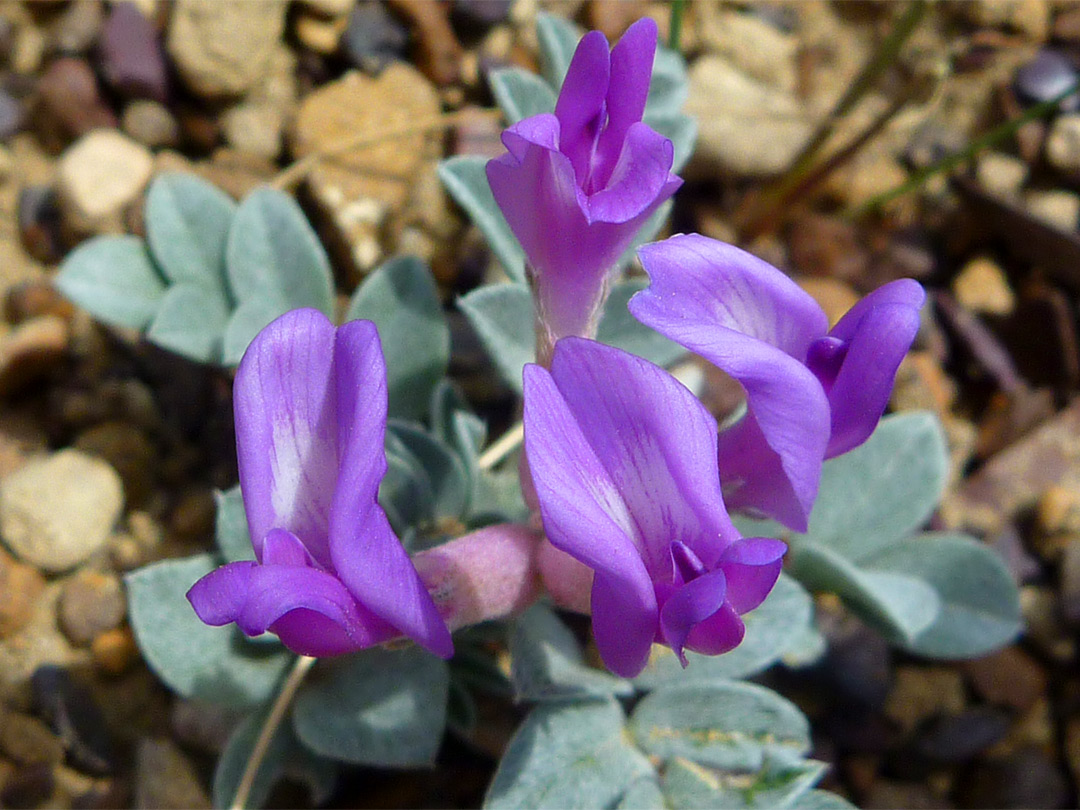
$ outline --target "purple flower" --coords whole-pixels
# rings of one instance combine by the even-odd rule
[[[565,335],[591,335],[608,273],[649,216],[674,193],[682,181],[672,174],[673,144],[642,122],[657,40],[656,23],[646,18],[632,25],[610,52],[604,35],[596,30],[585,35],[574,53],[553,114],[535,115],[508,128],[501,137],[509,153],[487,163],[487,175],[493,195],[526,254],[537,297],[538,319],[546,333],[548,347]]]
[[[741,641],[745,629],[739,616],[760,604],[776,582],[786,546],[776,539],[741,537],[725,511],[717,473],[717,423],[689,391],[662,369],[634,355],[582,338],[566,338],[556,345],[550,371],[532,364],[525,367],[525,449],[545,531],[552,544],[594,570],[591,598],[594,637],[607,668],[627,678],[642,671],[654,640],[669,645],[686,665],[684,648],[711,655],[729,651]]]
[[[694,234],[678,236],[642,247],[638,252],[652,285],[632,298],[628,308],[637,319],[713,363],[737,380],[746,392],[747,412],[739,422],[719,436],[720,476],[728,506],[771,517],[803,532],[817,491],[823,460],[848,451],[869,438],[887,405],[897,368],[916,335],[924,292],[919,284],[906,278],[885,285],[858,302],[830,331],[826,315],[809,294],[779,270],[736,247]]]
[[[257,562],[232,562],[200,579],[187,594],[199,618],[213,626],[234,622],[249,636],[273,631],[294,652],[317,657],[347,653],[405,635],[443,658],[453,655],[450,633],[375,497],[386,468],[384,445],[387,402],[386,374],[379,336],[371,321],[354,321],[337,328],[315,309],[301,309],[283,315],[258,334],[245,353],[235,379],[234,400],[240,483]]]

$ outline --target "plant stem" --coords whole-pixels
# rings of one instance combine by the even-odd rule
[[[502,117],[498,110],[482,110],[469,109],[448,113],[444,113],[404,124],[354,135],[319,148],[293,163],[276,176],[271,185],[275,188],[283,190],[291,187],[305,178],[308,172],[323,159],[361,148],[376,145],[385,141],[445,129],[471,116],[485,115],[494,118]]]
[[[524,435],[524,423],[518,422],[488,447],[480,455],[477,462],[481,470],[490,470],[516,449],[522,443]]]
[[[679,50],[685,0],[672,0],[669,28],[668,47],[670,50],[677,51]]]
[[[920,22],[928,6],[927,0],[913,0],[869,61],[864,66],[794,159],[791,167],[778,182],[766,189],[745,219],[746,224],[742,229],[744,238],[752,238],[766,231],[765,224],[775,221],[777,209],[795,197],[792,191],[802,186],[807,175],[811,173],[817,154],[833,133],[836,123],[850,112],[896,60],[904,43]]]
[[[970,142],[967,147],[915,172],[908,180],[892,189],[881,193],[861,204],[845,211],[843,215],[848,218],[855,218],[869,211],[880,207],[916,189],[931,177],[939,173],[945,172],[970,159],[981,150],[996,145],[1014,134],[1023,124],[1036,119],[1056,109],[1061,102],[1080,90],[1080,82],[1053,98],[1034,105],[1020,115],[1003,123],[980,137]]]
[[[276,732],[289,707],[296,692],[308,672],[317,659],[309,656],[298,656],[268,714],[247,762],[229,810],[243,810],[249,796],[258,772]]]

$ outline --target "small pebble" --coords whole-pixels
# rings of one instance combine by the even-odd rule
[[[930,723],[920,735],[915,745],[916,753],[936,762],[960,762],[970,760],[1005,737],[1010,729],[1012,719],[1009,712],[994,707],[984,706],[969,709],[956,715],[940,717]]]
[[[1069,175],[1080,175],[1080,114],[1073,113],[1058,115],[1052,124],[1046,140],[1045,151],[1047,160],[1051,166],[1063,173]]]
[[[380,73],[389,63],[403,58],[409,37],[408,31],[400,21],[388,12],[382,3],[377,0],[360,0],[350,14],[347,26],[340,42],[344,55],[356,67],[372,75]]]
[[[51,50],[68,55],[81,55],[93,46],[101,31],[104,14],[102,0],[81,0],[70,4],[49,24],[47,43]]]
[[[37,87],[39,128],[49,148],[58,150],[72,140],[94,129],[114,127],[117,119],[101,96],[94,73],[85,60],[69,57],[53,60],[38,79]]]
[[[153,24],[132,2],[115,2],[112,6],[102,32],[100,47],[101,70],[107,83],[121,96],[129,98],[147,98],[162,102],[166,100],[168,90],[166,61],[164,51]]]
[[[1026,192],[1023,199],[1025,207],[1033,216],[1054,227],[1067,232],[1075,231],[1080,223],[1080,195],[1073,192],[1061,189],[1038,191],[1033,190]]]
[[[1004,153],[989,151],[978,156],[976,163],[976,178],[983,189],[996,196],[1006,198],[1016,195],[1028,177],[1028,166],[1020,159]]]
[[[0,141],[6,141],[22,128],[25,118],[25,113],[22,103],[0,86]]]
[[[119,627],[104,632],[94,638],[91,644],[91,651],[94,662],[102,671],[110,675],[119,675],[124,673],[138,657],[138,648],[132,631],[127,627]]]
[[[125,599],[118,579],[114,576],[92,571],[84,571],[78,573],[66,581],[63,586],[58,607],[58,616],[60,627],[68,638],[77,645],[87,645],[98,635],[115,628],[122,622],[126,613]]]
[[[961,270],[953,281],[952,288],[958,302],[964,307],[976,313],[1000,316],[1007,316],[1015,309],[1015,297],[1004,271],[998,264],[988,257],[982,256],[971,259]]]
[[[147,99],[136,99],[125,107],[122,115],[121,124],[123,131],[140,143],[152,149],[176,147],[180,141],[180,125],[167,107],[155,101]]]
[[[88,233],[123,232],[123,211],[137,199],[150,178],[154,159],[147,148],[115,130],[100,130],[88,133],[64,153],[58,165],[57,186],[60,202],[67,223],[76,231]]]
[[[294,30],[297,38],[303,46],[321,54],[333,54],[337,50],[342,37],[349,23],[348,18],[344,16],[328,19],[318,15],[301,13],[297,15],[294,24]]]
[[[3,306],[3,317],[9,324],[16,325],[32,318],[45,315],[54,315],[69,321],[74,313],[74,308],[70,301],[60,295],[50,281],[43,279],[30,279],[11,286],[6,293]]]
[[[0,531],[9,548],[20,558],[48,572],[60,572],[74,567],[87,559],[106,544],[109,534],[123,508],[122,483],[117,473],[106,463],[73,449],[65,449],[46,457],[33,459],[0,482]]]
[[[197,810],[210,807],[210,802],[202,786],[202,781],[192,764],[180,749],[168,739],[142,738],[136,748],[135,767],[134,806],[149,808],[191,808]]]
[[[38,599],[44,588],[44,578],[35,568],[20,563],[0,548],[0,640],[12,635],[26,625],[32,617]]]
[[[961,667],[979,696],[995,704],[1006,706],[1022,711],[1029,709],[1045,692],[1047,680],[1044,670],[1033,658],[1017,646],[1013,645],[981,658],[965,662]]]
[[[1072,61],[1058,50],[1041,49],[1035,58],[1018,69],[1014,81],[1014,86],[1020,99],[1029,104],[1033,104],[1051,100],[1066,91],[1075,84],[1080,75]],[[1074,94],[1065,99],[1060,106],[1062,110],[1073,111],[1080,107],[1080,95]]]

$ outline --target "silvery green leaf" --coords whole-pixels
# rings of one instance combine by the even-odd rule
[[[488,73],[488,80],[496,102],[511,125],[534,115],[555,112],[556,95],[549,84],[535,74],[517,67],[495,69]]]
[[[427,413],[434,388],[447,373],[450,351],[450,336],[435,282],[427,265],[417,257],[407,256],[389,260],[368,276],[353,295],[344,320],[365,319],[373,321],[378,328],[386,365],[390,416],[419,419]]]
[[[817,500],[810,516],[808,535],[815,543],[824,545],[850,560],[859,561],[869,558],[923,525],[939,503],[946,483],[948,457],[941,426],[931,413],[918,412],[894,415],[884,418],[866,443],[825,463]]]
[[[199,363],[217,362],[221,359],[223,336],[229,317],[229,303],[221,286],[212,287],[183,280],[169,288],[160,302],[158,310],[147,330],[146,338],[161,347]]]
[[[525,283],[525,257],[522,248],[494,199],[485,173],[486,157],[473,155],[460,155],[439,162],[438,174],[448,193],[465,211],[480,230],[492,251],[512,281]]]
[[[226,267],[229,284],[238,305],[227,327],[224,345],[225,363],[237,363],[251,339],[270,321],[289,310],[306,307],[315,308],[330,316],[333,308],[333,285],[329,260],[317,237],[297,203],[288,195],[267,187],[255,190],[242,201],[232,221],[226,246]]]
[[[390,420],[388,424],[388,441],[395,439],[403,445],[419,465],[429,483],[432,497],[432,513],[435,518],[444,517],[460,518],[467,511],[470,494],[468,471],[460,458],[452,449],[430,435],[419,426],[398,420]]]
[[[458,299],[458,305],[476,331],[504,381],[519,394],[523,390],[522,369],[525,364],[535,360],[535,338],[532,296],[525,285],[512,283],[483,286]]]
[[[165,276],[173,283],[192,283],[216,291],[222,300],[229,301],[225,275],[225,250],[231,223],[237,208],[235,202],[215,186],[194,175],[179,173],[164,173],[154,179],[147,194],[145,220],[148,244],[153,257]]]
[[[515,698],[520,701],[563,700],[612,695],[626,696],[633,693],[633,685],[628,681],[586,665],[577,641],[572,632],[547,605],[537,603],[531,607],[514,622],[509,648],[511,659],[511,678],[515,691]]]
[[[81,244],[65,258],[52,282],[63,295],[101,320],[112,325],[142,329],[151,322],[166,291],[166,285],[151,259],[145,243],[136,236],[98,236]]]
[[[604,305],[597,335],[599,341],[635,354],[661,366],[667,366],[686,354],[686,349],[641,323],[630,314],[627,304],[632,295],[648,286],[648,280],[636,278],[616,283]]]
[[[758,685],[734,681],[717,681],[712,683],[671,684],[657,689],[644,697],[631,714],[629,728],[637,745],[646,753],[665,762],[679,757],[712,767],[737,771],[759,771],[769,759],[795,761],[810,750],[810,724],[794,704],[774,692]]]
[[[793,810],[857,810],[856,806],[852,804],[842,797],[830,791],[818,789],[812,789],[795,798],[794,802],[787,806]]]
[[[301,745],[289,723],[281,723],[274,734],[256,774],[244,807],[257,808],[264,805],[276,783],[282,778],[291,778],[305,784],[315,805],[320,805],[330,797],[336,781],[337,767],[333,761],[315,755]],[[220,808],[231,807],[244,772],[268,713],[265,708],[254,712],[242,721],[230,736],[215,769],[212,788],[213,806]]]
[[[215,524],[215,537],[218,550],[227,562],[256,559],[249,533],[240,486],[237,485],[228,490],[215,492],[216,515]]]
[[[789,557],[791,574],[812,591],[834,592],[865,621],[875,627],[893,642],[910,643],[931,625],[939,615],[942,605],[937,593],[922,577],[859,567],[829,547],[807,542],[792,545]]]
[[[401,536],[407,529],[431,522],[434,516],[433,502],[435,498],[431,481],[418,458],[392,434],[388,434],[386,451],[387,469],[378,489],[378,501],[386,513],[393,528]]]
[[[646,123],[650,115],[676,113],[681,110],[687,99],[689,92],[688,79],[685,60],[678,52],[661,45],[657,49],[646,104],[645,113]]]
[[[640,779],[633,783],[615,806],[615,810],[668,810],[656,775]]]
[[[185,697],[198,698],[231,706],[251,706],[267,700],[293,657],[277,644],[251,644],[234,626],[210,627],[200,622],[184,595],[195,582],[216,567],[216,560],[209,554],[153,563],[126,576],[130,621],[143,657],[154,672],[172,689]]]
[[[636,781],[653,773],[651,764],[626,738],[623,713],[614,699],[541,704],[531,712],[511,740],[490,786],[483,806],[490,809],[503,808],[557,809],[606,807],[615,804]]]
[[[941,608],[936,621],[903,645],[911,651],[929,657],[949,659],[974,658],[987,654],[1009,643],[1022,631],[1023,623],[1017,587],[1005,564],[993,549],[969,536],[941,533],[927,533],[896,543],[865,562],[872,568],[919,578],[935,590],[940,600]]]
[[[643,689],[653,689],[666,684],[681,683],[714,682],[719,679],[736,679],[748,677],[767,668],[796,647],[812,620],[813,605],[810,596],[798,582],[782,572],[774,589],[760,606],[742,617],[746,628],[746,634],[741,644],[732,651],[719,656],[706,656],[687,651],[689,665],[684,671],[673,652],[667,647],[655,645],[647,667],[635,680],[635,685]]]
[[[681,758],[670,762],[664,772],[663,791],[668,805],[673,808],[691,810],[702,808],[766,809],[791,807],[820,780],[826,769],[823,763],[812,761],[789,762],[768,760],[758,772],[717,772]]]
[[[682,170],[692,155],[698,131],[696,120],[691,116],[678,112],[659,112],[651,113],[647,112],[642,120],[658,133],[671,140],[673,144],[673,164],[670,172],[677,174]]]
[[[562,17],[545,12],[538,12],[536,18],[536,27],[540,53],[541,69],[544,77],[550,86],[557,89],[561,87],[578,43],[584,33],[579,27]]]
[[[292,714],[293,727],[302,743],[317,754],[341,761],[378,767],[413,767],[431,764],[440,745],[445,727],[449,677],[446,662],[415,646],[393,650],[374,648],[321,662],[297,692]]]

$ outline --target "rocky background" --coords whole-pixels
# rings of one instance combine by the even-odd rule
[[[235,484],[228,374],[173,357],[125,332],[103,328],[55,294],[49,278],[71,248],[95,233],[141,233],[142,196],[159,171],[194,171],[237,197],[267,181],[294,189],[330,251],[343,297],[382,259],[402,252],[422,255],[434,268],[454,324],[455,376],[497,430],[513,419],[513,405],[452,302],[454,297],[497,275],[482,240],[440,189],[434,165],[444,155],[501,152],[485,72],[509,64],[536,68],[535,14],[539,4],[616,38],[638,16],[653,16],[666,39],[671,7],[642,0],[539,3],[535,0],[263,0],[7,1],[0,4],[0,756],[0,807],[206,807],[213,761],[236,719],[226,712],[172,697],[144,666],[125,619],[123,573],[158,559],[206,550],[212,541],[215,489]],[[701,0],[686,4],[681,45],[691,71],[687,110],[699,120],[698,146],[675,206],[674,228],[737,242],[795,275],[831,314],[892,277],[915,276],[931,290],[923,333],[901,369],[893,406],[934,410],[947,428],[955,475],[936,525],[971,530],[1002,553],[1020,584],[1028,631],[1017,643],[989,658],[954,665],[898,655],[828,598],[818,602],[830,648],[810,670],[769,672],[768,681],[798,701],[816,723],[817,757],[836,764],[825,784],[864,807],[1076,807],[1080,769],[1080,425],[1077,299],[1080,285],[1080,103],[1075,97],[959,167],[951,179],[940,173],[870,217],[843,215],[1037,102],[1059,95],[1080,77],[1080,5],[1044,0],[939,3],[931,7],[886,75],[834,129],[831,170],[772,214],[760,202],[890,31],[905,4],[864,2],[732,3]],[[330,804],[351,807],[476,806],[522,709],[491,698],[475,739],[447,738],[435,771],[416,775],[350,770]],[[346,138],[431,119],[458,112],[444,127],[379,141],[320,161],[303,177],[279,174],[290,164]],[[719,411],[730,393],[723,380],[709,378],[708,394]],[[305,793],[285,787],[273,799],[280,806],[302,804]],[[873,136],[842,154],[836,151],[870,126]]]

